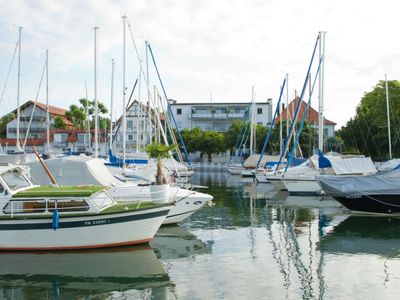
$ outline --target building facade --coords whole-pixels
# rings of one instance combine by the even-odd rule
[[[149,116],[149,106],[135,100],[128,106],[126,113],[126,147],[127,151],[133,151],[136,149],[142,148],[151,143],[153,137],[155,132],[155,126],[154,111],[152,110]],[[123,140],[122,115],[117,121],[113,129],[113,140],[114,138],[113,146],[117,149],[122,149]]]
[[[32,121],[29,129],[28,138],[33,139],[41,138],[45,135],[47,126],[46,121],[47,106],[43,103],[37,102],[35,108],[35,102],[30,100],[26,102],[20,106],[20,138],[25,139],[31,117],[32,115]],[[54,124],[55,118],[59,117],[63,120],[65,124],[67,129],[72,129],[73,126],[69,119],[65,116],[66,110],[61,108],[49,105],[48,105],[49,115],[50,127]],[[15,118],[7,124],[6,137],[10,139],[16,138],[17,128],[17,119]],[[11,111],[16,117],[17,110]]]
[[[254,123],[257,124],[266,126],[271,124],[272,118],[272,99],[269,99],[265,102],[259,102],[251,106],[251,103],[236,103],[232,102],[228,103],[178,103],[174,100],[170,100],[170,105],[179,129],[190,129],[198,127],[203,130],[211,130],[221,132],[226,132],[234,120],[250,120],[252,106],[255,109],[254,114]]]

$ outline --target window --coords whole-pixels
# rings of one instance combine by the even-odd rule
[[[12,170],[14,171],[9,171],[2,174],[1,176],[4,181],[9,188],[13,191],[18,190],[18,189],[30,186],[30,184],[23,174],[22,174],[17,170]]]
[[[13,201],[9,201],[5,207],[4,207],[3,211],[5,214],[9,214],[36,213],[41,213],[45,212],[46,206],[46,204],[44,200],[40,199],[30,200],[17,201],[19,200]]]
[[[140,138],[142,141],[143,139],[143,135],[141,133]]]
[[[127,128],[128,130],[132,130],[133,128],[133,121],[132,120],[128,120],[127,123]]]
[[[54,142],[57,143],[66,143],[68,138],[68,134],[66,133],[57,133],[59,134],[54,134]]]
[[[261,122],[257,122],[257,125],[263,125],[263,123]]]
[[[81,199],[64,199],[60,200],[59,199],[55,200],[49,200],[48,203],[48,211],[50,212],[54,211],[55,207],[56,207],[58,211],[62,212],[75,211],[85,211],[89,210],[89,206],[85,200]]]
[[[131,135],[128,135],[128,140],[132,141],[133,139],[133,135],[129,134]]]
[[[262,114],[262,108],[257,108],[257,114]]]
[[[182,109],[181,108],[177,108],[177,115],[181,115],[182,113]]]

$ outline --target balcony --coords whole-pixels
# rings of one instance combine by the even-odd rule
[[[64,148],[68,146],[68,143],[66,142],[53,142],[53,147],[58,148]]]

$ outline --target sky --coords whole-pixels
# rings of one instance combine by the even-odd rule
[[[18,39],[18,27],[22,26],[21,59],[21,103],[38,97],[38,101],[45,102],[45,84],[39,85],[45,61],[45,50],[49,48],[49,104],[66,108],[86,96],[85,80],[89,99],[94,97],[94,26],[99,27],[97,53],[98,99],[109,106],[111,96],[111,59],[115,59],[114,94],[114,113],[118,116],[122,110],[122,56],[123,34],[122,16],[126,15],[141,58],[145,64],[145,40],[150,41],[168,97],[181,102],[242,102],[251,100],[251,90],[254,85],[256,101],[265,101],[271,97],[276,104],[285,74],[289,73],[289,99],[301,91],[314,44],[319,31],[326,31],[324,110],[326,117],[342,126],[355,114],[355,109],[364,93],[369,91],[387,74],[389,80],[399,79],[400,40],[397,36],[399,3],[393,0],[370,1],[272,0],[148,0],[111,1],[79,0],[58,1],[45,0],[0,0],[0,93],[4,86]],[[17,102],[17,58],[14,58],[0,110],[1,115],[14,110]],[[127,27],[126,44],[126,87],[130,90],[140,71],[131,36]],[[157,84],[153,65],[149,62],[150,86]],[[317,88],[311,100],[313,108],[318,108]],[[146,88],[142,79],[140,98],[145,100]],[[140,96],[137,88],[135,98]]]

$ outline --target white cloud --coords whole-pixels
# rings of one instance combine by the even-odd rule
[[[175,1],[170,0],[134,1],[11,1],[0,0],[0,78],[3,82],[17,38],[17,29],[13,24],[23,26],[22,81],[22,99],[34,98],[46,47],[50,49],[51,93],[54,104],[66,107],[84,95],[84,79],[88,82],[89,94],[93,96],[93,26],[99,26],[99,97],[107,103],[109,96],[111,57],[117,61],[116,92],[121,91],[122,15],[126,14],[131,22],[140,52],[144,52],[143,40],[148,39],[151,43],[170,97],[183,101],[208,101],[211,91],[215,100],[241,101],[250,99],[252,84],[256,87],[257,99],[277,98],[284,72],[290,72],[290,88],[300,90],[302,85],[314,41],[319,30],[327,30],[326,93],[326,116],[342,125],[354,114],[354,109],[364,92],[370,89],[387,73],[391,79],[398,78],[400,73],[395,63],[400,51],[400,44],[395,37],[398,5],[396,1],[367,2],[363,1],[247,1],[232,0],[228,1],[197,0]],[[130,86],[138,74],[138,65],[128,34],[127,45],[127,77]],[[8,89],[8,95],[1,111],[11,111],[15,105],[16,73],[14,66]]]

